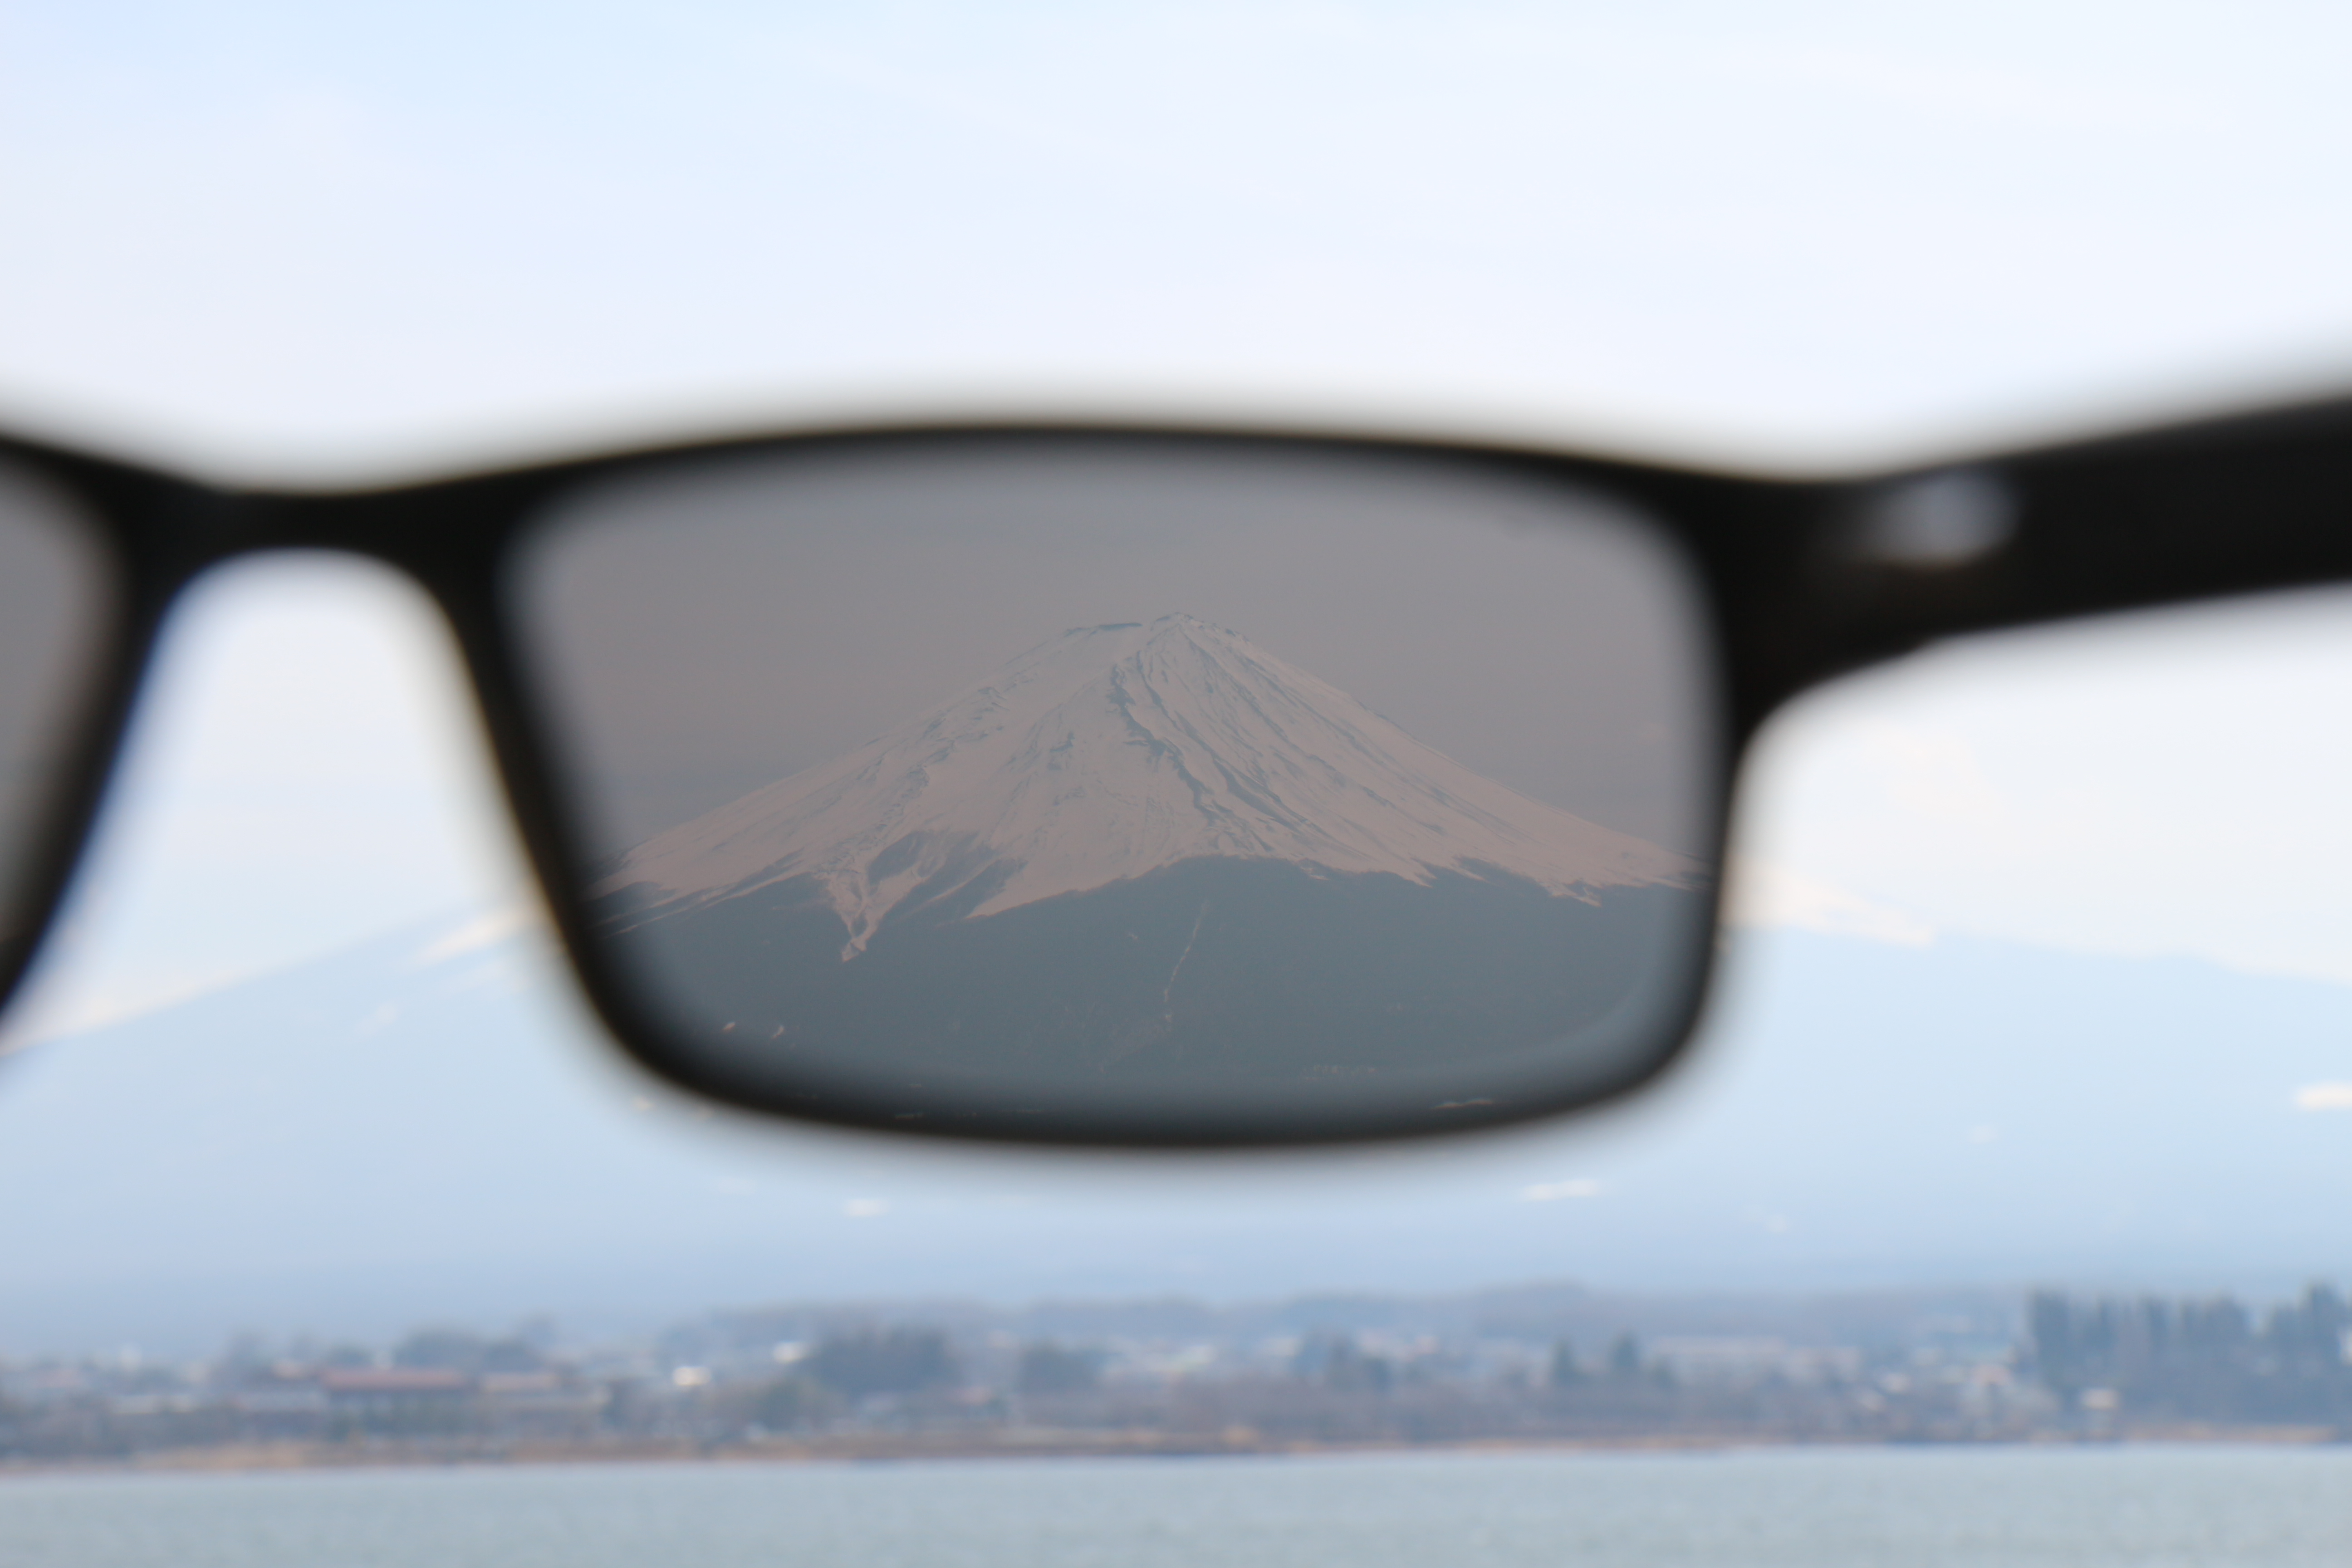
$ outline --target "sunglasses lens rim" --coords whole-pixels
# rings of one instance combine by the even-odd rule
[[[931,1063],[921,1074],[921,1091],[809,1057],[782,1061],[717,1050],[678,1026],[677,1008],[617,947],[593,910],[597,879],[610,870],[610,857],[588,830],[590,773],[566,727],[566,698],[532,600],[550,550],[558,550],[597,498],[741,466],[769,464],[777,474],[811,473],[829,460],[901,473],[927,459],[1150,458],[1236,466],[1293,463],[1418,467],[1467,487],[1517,487],[1555,505],[1606,503],[1670,574],[1694,687],[1685,719],[1703,733],[1687,766],[1692,841],[1710,869],[1720,866],[1733,740],[1706,579],[1673,527],[1597,485],[1526,465],[1387,444],[1086,432],[908,434],[660,456],[586,474],[549,489],[519,521],[499,562],[499,614],[523,706],[534,714],[552,815],[563,823],[553,867],[583,974],[631,1050],[656,1071],[697,1090],[751,1109],[861,1126],[1034,1142],[1215,1145],[1387,1138],[1524,1120],[1610,1099],[1656,1075],[1686,1040],[1702,998],[1712,953],[1719,876],[1711,875],[1670,937],[1660,938],[1640,993],[1584,1038],[1591,1049],[1581,1070],[1553,1049],[1467,1072],[1459,1068],[1391,1075],[1378,1089],[1328,1082],[1282,1103],[1251,1099],[1228,1085],[1189,1094],[1165,1084],[1118,1099],[1031,1078],[1016,1084]]]

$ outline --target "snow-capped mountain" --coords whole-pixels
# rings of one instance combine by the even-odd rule
[[[806,770],[649,839],[627,855],[601,888],[600,925],[652,1003],[723,1049],[813,1053],[911,1085],[938,1067],[1096,1084],[1101,1077],[1315,1078],[1549,1047],[1612,1016],[1703,942],[1708,903],[1698,863],[1520,795],[1422,744],[1343,692],[1223,629],[1173,615],[1150,624],[1080,627],[1021,656],[982,684],[831,763]]]
[[[1441,873],[1503,874],[1591,904],[1607,889],[1695,885],[1702,872],[1696,862],[1521,795],[1425,746],[1336,687],[1272,656],[1233,631],[1173,614],[1152,622],[1074,628],[1017,658],[975,688],[896,727],[845,757],[795,774],[654,837],[626,856],[606,889],[633,889],[642,909],[687,910],[810,877],[846,929],[844,960],[862,952],[888,917],[951,900],[965,917],[984,917],[1202,858],[1284,862],[1340,876],[1386,872],[1424,887]]]

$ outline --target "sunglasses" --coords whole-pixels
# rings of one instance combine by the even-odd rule
[[[163,617],[192,579],[232,556],[281,548],[352,550],[407,572],[435,596],[462,643],[517,822],[582,984],[617,1041],[655,1074],[739,1108],[858,1127],[1035,1142],[1217,1146],[1391,1137],[1514,1122],[1622,1096],[1664,1069],[1691,1035],[1706,993],[1738,764],[1764,718],[1809,685],[1956,633],[2352,577],[2352,405],[2328,404],[1833,483],[1771,480],[1554,453],[1346,437],[1103,427],[982,426],[824,433],[636,452],[373,492],[241,493],[31,442],[0,441],[0,977],[18,984],[78,860]]]

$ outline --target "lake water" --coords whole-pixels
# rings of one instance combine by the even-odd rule
[[[0,1563],[36,1568],[733,1568],[773,1564],[803,1568],[1467,1568],[1471,1565],[1759,1568],[2339,1568],[2352,1561],[2352,1448],[2208,1447],[1758,1450],[1709,1454],[1519,1453],[1179,1460],[987,1461],[872,1465],[566,1466],[213,1475],[25,1475],[0,1480]]]

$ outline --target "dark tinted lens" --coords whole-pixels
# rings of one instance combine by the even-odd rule
[[[106,637],[109,604],[105,555],[99,533],[68,500],[25,469],[0,462],[0,963],[12,967],[20,957],[35,913],[26,882],[44,846],[42,836],[76,718],[81,713]]]
[[[1034,439],[890,444],[657,467],[577,492],[530,536],[513,584],[594,864],[587,881],[606,956],[695,1074],[835,1098],[853,1114],[1198,1135],[1330,1131],[1577,1092],[1639,1072],[1679,1026],[1710,910],[1717,741],[1707,650],[1684,563],[1640,519],[1603,500],[1467,465],[1298,447]]]

